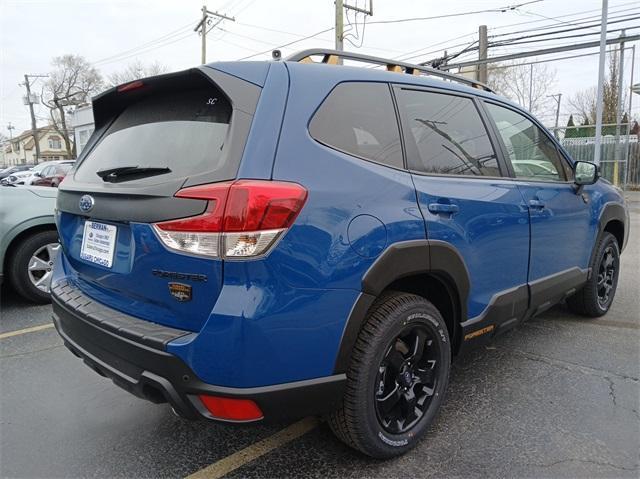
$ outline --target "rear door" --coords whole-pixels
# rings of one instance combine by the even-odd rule
[[[199,330],[209,316],[222,285],[222,261],[213,255],[207,256],[171,249],[162,243],[153,224],[202,214],[208,208],[215,208],[215,201],[174,197],[177,191],[187,186],[227,181],[235,179],[260,88],[234,77],[204,68],[132,83],[106,93],[93,102],[97,128],[77,164],[62,183],[58,200],[58,221],[67,275],[88,295],[109,306],[150,321],[194,331]],[[183,234],[177,247],[183,247],[194,239]]]
[[[408,166],[411,170],[429,239],[442,241],[454,247],[461,255],[468,269],[470,284],[468,304],[468,325],[485,321],[489,328],[520,318],[526,310],[528,297],[526,284],[529,248],[529,218],[520,193],[514,182],[501,176],[504,167],[499,160],[494,140],[486,129],[485,121],[474,97],[457,93],[397,86],[395,90],[406,144]]]
[[[529,117],[511,107],[495,103],[485,102],[486,109],[494,124],[502,143],[506,159],[529,210],[531,221],[531,255],[528,279],[531,289],[531,307],[540,311],[549,306],[586,280],[587,270],[595,224],[591,219],[589,199],[586,193],[577,194],[572,177],[572,170],[568,162],[562,157],[553,139]]]

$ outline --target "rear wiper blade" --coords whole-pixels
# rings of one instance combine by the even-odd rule
[[[167,167],[151,167],[129,166],[124,166],[110,169],[100,170],[95,173],[106,182],[110,182],[114,183],[148,177],[169,173],[173,170]]]

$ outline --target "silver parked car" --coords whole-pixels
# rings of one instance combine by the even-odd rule
[[[57,190],[53,188],[32,186],[28,187],[0,186],[0,282],[4,277],[22,297],[34,302],[44,303],[49,301],[51,270],[60,246],[54,219],[54,212]]]

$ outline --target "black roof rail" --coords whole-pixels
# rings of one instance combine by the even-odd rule
[[[490,92],[494,92],[490,87],[483,83],[457,75],[421,65],[414,64],[357,53],[318,48],[299,51],[291,55],[284,60],[288,61],[306,63],[321,63],[338,65],[340,59],[356,61],[372,64],[385,66],[387,71],[417,75],[423,75],[437,77],[442,79],[460,83]],[[314,56],[323,56],[321,62],[315,62],[311,57]]]

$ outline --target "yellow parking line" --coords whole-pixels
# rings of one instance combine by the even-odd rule
[[[305,434],[317,426],[318,420],[313,417],[307,417],[285,428],[270,436],[224,458],[186,477],[186,479],[217,479],[239,468],[277,448]]]
[[[19,330],[12,331],[0,334],[0,339],[5,339],[11,337],[22,335],[47,329],[55,327],[53,323],[49,323],[51,324],[46,324],[23,329]]]

